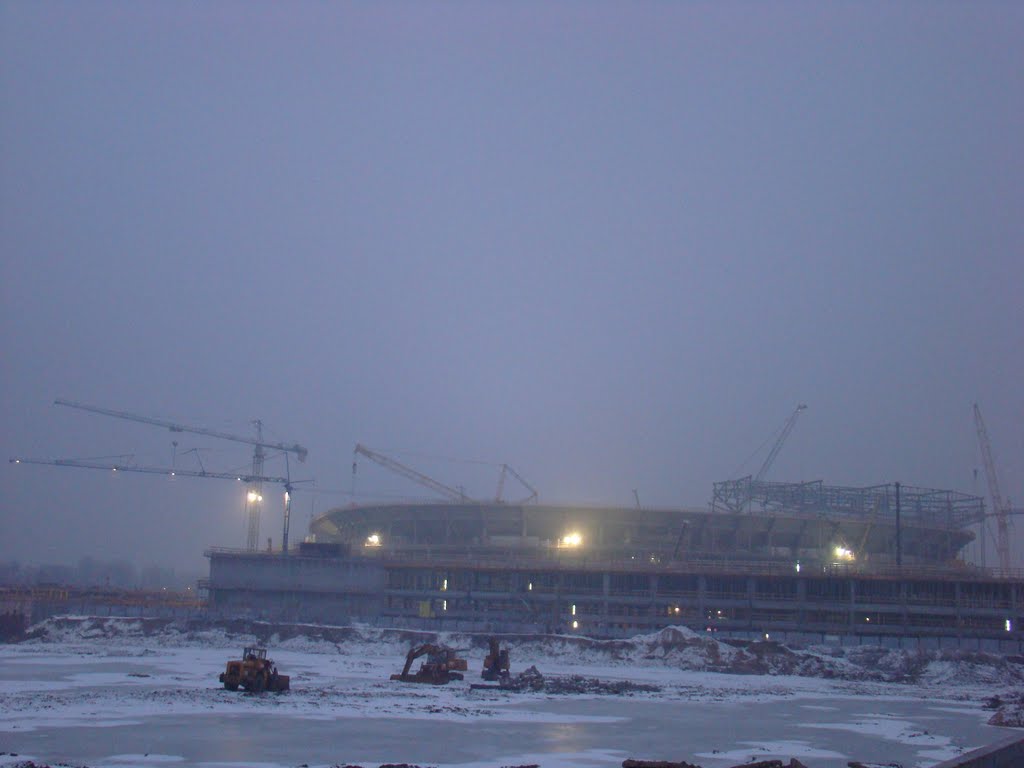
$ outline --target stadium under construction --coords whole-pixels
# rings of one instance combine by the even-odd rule
[[[950,646],[1024,652],[1024,580],[1021,573],[972,567],[960,557],[986,513],[982,498],[951,491],[889,485],[856,488],[810,483],[768,482],[747,478],[716,483],[707,508],[675,509],[566,506],[461,500],[338,507],[312,520],[308,539],[288,553],[210,549],[209,608],[215,614],[330,623],[362,621],[428,629],[579,633],[599,637],[618,637],[675,625],[742,636]]]
[[[264,440],[261,421],[250,437],[61,399],[56,404],[170,430],[254,446],[251,474],[137,465],[130,461],[13,458],[10,462],[246,482],[248,531],[246,550],[210,549],[210,576],[199,585],[207,592],[207,610],[214,615],[335,623],[358,621],[439,630],[584,633],[595,637],[615,637],[677,625],[738,635],[970,647],[1024,653],[1024,573],[1010,569],[1009,504],[1001,497],[986,426],[975,403],[974,420],[993,508],[987,513],[982,498],[953,491],[886,485],[859,488],[763,481],[806,404],[796,405],[755,476],[715,483],[709,504],[698,508],[606,507],[538,504],[536,490],[508,465],[502,465],[496,494],[483,502],[358,444],[355,452],[447,498],[444,502],[351,505],[332,509],[311,522],[309,534],[297,548],[288,547],[292,484],[286,458],[303,461],[309,451],[299,444]],[[257,552],[263,483],[285,488],[281,550]],[[989,516],[997,519],[998,570],[970,565],[962,553]],[[285,477],[263,475],[268,450],[285,457]],[[502,500],[508,476],[531,493],[517,502]]]

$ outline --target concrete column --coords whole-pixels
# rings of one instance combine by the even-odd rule
[[[706,620],[706,596],[707,592],[706,577],[703,575],[698,575],[697,604],[697,610],[702,622]]]
[[[649,616],[657,616],[658,613],[656,605],[658,594],[659,579],[657,574],[652,574],[650,577],[650,596],[651,600],[649,608]]]
[[[754,577],[748,575],[746,582],[747,588],[748,618],[748,629],[753,630],[753,609],[756,591],[756,582]]]
[[[962,600],[961,586],[961,582],[958,581],[954,583],[955,598],[954,601],[955,606],[956,632],[958,639],[961,633],[962,621],[962,608],[961,604]]]
[[[908,624],[908,608],[907,604],[908,594],[907,583],[904,581],[900,583],[900,601],[901,623],[901,628],[904,634],[907,632]],[[902,648],[902,637],[900,647]]]
[[[602,616],[608,617],[609,611],[610,579],[610,574],[606,572],[602,576],[602,606],[601,610]]]

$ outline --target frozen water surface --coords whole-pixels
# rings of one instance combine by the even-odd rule
[[[722,768],[754,759],[796,757],[813,768],[845,768],[848,759],[923,767],[1004,737],[1006,730],[986,725],[982,699],[996,692],[990,684],[972,687],[829,680],[801,677],[737,675],[688,670],[667,664],[642,664],[556,652],[524,658],[513,645],[513,673],[535,664],[546,676],[580,674],[601,679],[657,683],[661,691],[627,696],[561,696],[470,690],[469,685],[483,660],[468,652],[470,671],[465,682],[440,687],[393,683],[387,677],[400,668],[407,645],[380,643],[319,644],[294,640],[269,645],[280,670],[292,676],[292,692],[255,696],[225,691],[216,680],[226,661],[239,655],[240,640],[211,637],[79,639],[0,646],[0,751],[19,753],[19,758],[97,766],[284,766],[398,762],[477,768],[533,763],[545,766],[618,766],[624,758],[685,760],[713,768]]]

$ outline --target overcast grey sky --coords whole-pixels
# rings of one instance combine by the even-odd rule
[[[0,2],[0,394],[0,443],[4,456],[86,457],[133,451],[145,463],[168,465],[173,450],[202,446],[208,469],[243,467],[247,449],[53,406],[57,396],[246,434],[259,416],[272,436],[309,446],[309,463],[291,471],[325,489],[350,489],[352,446],[510,463],[551,502],[631,503],[634,487],[646,505],[704,505],[713,481],[756,469],[763,453],[741,466],[801,401],[809,405],[769,477],[859,485],[889,482],[986,492],[970,408],[977,399],[988,422],[1004,493],[1024,507],[1024,148],[1024,6],[1018,3],[530,3],[330,3]],[[34,562],[96,556],[200,569],[204,546],[244,544],[242,492],[235,484],[5,464],[0,469],[0,558]],[[403,454],[408,462],[480,494],[492,491],[496,470]],[[361,464],[358,490],[419,496],[420,489]],[[349,497],[298,493],[292,539],[300,539],[310,516]],[[280,539],[280,514],[274,493],[262,534]]]

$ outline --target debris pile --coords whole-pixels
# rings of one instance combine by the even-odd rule
[[[683,761],[679,762],[663,761],[652,761],[627,759],[622,764],[622,768],[702,768],[701,766]],[[733,766],[733,768],[808,768],[796,758],[791,758],[788,763],[775,759],[764,760]]]
[[[553,677],[545,677],[534,665],[516,675],[511,677],[497,685],[472,685],[473,689],[499,690],[513,692],[535,692],[560,695],[595,694],[606,695],[631,695],[635,693],[652,693],[661,691],[661,687],[651,684],[637,683],[625,680],[608,681],[576,675]]]
[[[1024,728],[1024,694],[1013,699],[1005,700],[998,696],[994,696],[986,701],[984,705],[986,709],[995,710],[994,714],[987,721],[989,725],[1008,727]]]
[[[429,766],[422,766],[414,764],[399,763],[397,764],[381,764],[378,768],[432,768]],[[364,768],[360,765],[350,764],[335,764],[330,768]],[[526,764],[528,765],[506,766],[500,768],[540,768],[539,764]],[[304,768],[302,765],[300,768]]]

